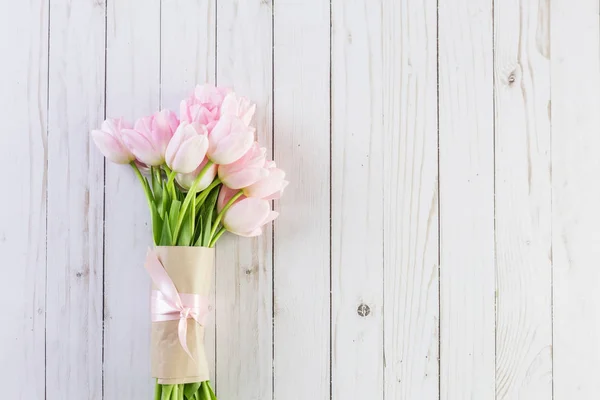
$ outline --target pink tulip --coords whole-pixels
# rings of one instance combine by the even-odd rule
[[[176,177],[177,182],[181,185],[184,189],[189,190],[195,180],[200,172],[205,166],[209,160],[206,157],[202,162],[192,173],[186,174],[177,174]],[[203,176],[198,183],[196,187],[196,192],[202,191],[208,187],[213,181],[217,173],[218,166],[215,163],[206,170]]]
[[[253,184],[259,180],[268,176],[268,171],[265,167],[265,158],[266,148],[260,148],[257,142],[254,142],[251,148],[238,160],[230,164],[224,165],[219,165],[218,172],[219,177],[224,184],[230,188],[235,189],[241,189]]]
[[[220,108],[226,95],[231,90],[224,88],[220,88],[210,84],[198,85],[193,93],[187,99],[182,101],[180,105],[180,120],[187,122],[198,122],[207,126],[210,132],[220,117]]]
[[[91,135],[96,145],[104,156],[111,161],[120,164],[127,164],[136,159],[135,157],[125,144],[122,135],[122,130],[130,127],[129,123],[125,122],[121,117],[117,119],[108,119],[103,122],[100,130],[92,130]]]
[[[208,146],[207,130],[205,126],[198,123],[192,123],[182,122],[177,129],[167,147],[165,155],[166,163],[173,171],[184,174],[190,173],[197,168],[205,157]]]
[[[231,198],[239,192],[240,191],[235,189],[231,189],[228,187],[223,185],[220,190],[217,202],[217,211],[220,213],[228,202],[232,199]],[[236,202],[238,202],[246,197],[242,195],[241,197],[236,200]]]
[[[254,114],[256,109],[256,105],[251,103],[249,100],[243,97],[238,97],[235,93],[231,92],[224,99],[221,106],[221,116],[228,115],[235,116],[241,118],[243,122],[247,125],[249,125]]]
[[[248,197],[262,198],[268,200],[276,199],[280,198],[285,188],[289,182],[285,180],[285,173],[283,170],[276,168],[275,162],[271,161],[267,161],[265,167],[267,168],[268,174],[254,183],[244,188],[243,193]]]
[[[174,113],[168,110],[163,110],[151,116],[142,117],[135,122],[134,129],[123,129],[123,136],[124,141],[137,159],[146,164],[152,166],[158,166],[163,164],[165,160],[165,152],[171,138],[179,123],[178,119]]]
[[[209,141],[208,158],[217,164],[230,164],[238,160],[251,148],[254,141],[254,136],[255,128],[247,126],[240,118],[232,116],[224,116],[213,128],[208,137]]]
[[[248,237],[259,236],[262,232],[262,226],[274,220],[278,215],[277,211],[272,211],[269,201],[255,198],[245,198],[231,206],[225,213],[223,219],[223,226],[229,231],[240,236]]]

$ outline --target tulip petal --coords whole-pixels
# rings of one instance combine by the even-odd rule
[[[206,135],[198,135],[184,141],[179,148],[172,162],[173,167],[172,169],[180,173],[190,173],[196,169],[205,157],[208,146],[208,141]]]
[[[232,205],[226,213],[223,219],[223,226],[229,231],[243,236],[251,233],[262,226],[264,222],[270,215],[270,206],[269,202],[261,199],[251,198],[247,198],[233,205]]]
[[[114,136],[104,131],[98,130],[93,130],[91,133],[92,139],[103,155],[112,162],[120,164],[126,164],[134,160],[135,157],[124,144]]]
[[[122,132],[123,140],[128,147],[138,160],[150,166],[157,166],[163,164],[164,160],[161,154],[153,146],[148,137],[141,133],[140,131],[131,129],[123,129]]]
[[[211,158],[216,164],[229,164],[234,162],[241,158],[251,147],[254,142],[254,128],[246,128],[245,130],[233,132],[218,142],[216,146],[212,151]]]

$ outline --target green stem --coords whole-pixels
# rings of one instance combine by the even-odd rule
[[[213,247],[214,247],[219,238],[225,233],[226,230],[223,226],[216,234],[214,238],[212,238],[210,242],[208,247],[212,248]]]
[[[171,400],[171,395],[173,390],[173,386],[175,385],[163,385],[161,389],[161,400]]]
[[[237,199],[243,195],[243,191],[239,190],[228,202],[218,215],[211,230],[211,235],[209,237],[214,238],[218,227],[223,217],[226,212],[234,203]],[[211,241],[212,243],[212,238]]]
[[[166,186],[168,189],[172,198],[175,199],[176,197],[174,182],[174,179],[177,173],[176,171],[172,171],[166,164],[162,167],[164,167],[167,174],[167,182]]]
[[[206,380],[204,383],[203,381],[201,386],[203,390],[203,392],[205,399],[211,399],[211,396],[210,391],[208,387],[208,383]]]
[[[193,182],[186,196],[183,204],[179,212],[179,215],[175,229],[173,233],[173,242],[176,243],[179,232],[185,215],[190,203],[195,196],[195,191],[196,187],[205,174],[208,170],[213,164],[213,162],[209,160],[200,172],[196,178]]]
[[[212,189],[221,183],[221,180],[217,177],[207,188],[202,191],[200,195],[196,198],[195,202],[196,206],[196,209],[204,202],[210,193]]]
[[[160,384],[158,382],[158,378],[156,381],[155,387],[155,391],[154,400],[161,400],[161,396],[162,388]]]
[[[148,202],[149,209],[152,210],[152,206],[154,203],[154,198],[151,190],[147,180],[146,179],[141,173],[139,169],[133,160],[130,164],[134,170],[135,173],[142,185]]]

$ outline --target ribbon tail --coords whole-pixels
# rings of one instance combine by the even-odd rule
[[[181,345],[190,358],[195,362],[195,360],[188,347],[187,342],[187,318],[180,318],[178,326],[178,334],[180,342]]]

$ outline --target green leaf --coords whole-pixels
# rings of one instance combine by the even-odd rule
[[[164,221],[162,225],[162,230],[161,237],[159,243],[159,245],[165,246],[169,246],[173,245],[172,235],[170,227],[169,218],[169,214],[165,211]]]
[[[192,399],[194,395],[198,390],[200,388],[201,384],[200,382],[195,382],[197,383],[190,383],[185,385],[184,392],[185,396],[189,399]]]
[[[214,393],[210,384],[210,381],[207,381],[206,383],[210,392],[211,398],[213,400],[217,400],[215,393]]]
[[[162,387],[161,400],[171,400],[171,394],[173,390],[174,385],[162,385]],[[164,224],[167,225],[169,224]]]
[[[170,199],[169,192],[166,187],[166,182],[162,181],[161,187],[162,187],[161,191],[162,195],[161,201],[159,206],[158,207],[159,212],[161,216],[162,216],[164,220],[167,220],[164,216],[170,205]]]
[[[221,185],[212,190],[203,204],[203,209],[205,225],[203,228],[202,239],[202,246],[208,247],[211,239],[210,235],[214,221],[214,216],[218,213],[214,212]]]
[[[181,206],[181,202],[177,200],[172,200],[169,212],[169,223],[171,228],[171,232],[175,232],[175,228],[179,215],[180,208]]]
[[[177,238],[177,246],[189,246],[192,240],[193,232],[193,217],[191,214],[192,209],[188,208],[184,216],[180,231]]]
[[[201,231],[200,227],[202,226],[203,218],[201,213],[198,217],[198,225],[197,223],[198,229],[197,228],[198,233],[199,234],[195,235],[195,239],[194,246],[201,246],[202,244],[202,242],[203,236],[200,231]]]
[[[151,167],[152,188],[153,190],[155,203],[158,205],[158,212],[161,212],[160,208],[161,208],[163,192],[163,185],[161,177],[160,167]]]
[[[155,246],[160,244],[162,229],[163,221],[156,207],[156,204],[152,202],[151,205],[152,228],[153,232],[153,238]]]
[[[201,245],[205,247],[208,247],[208,243],[210,240],[210,236],[212,220],[212,216],[213,212],[212,208],[207,207],[206,215],[205,220],[205,224],[203,228]]]

